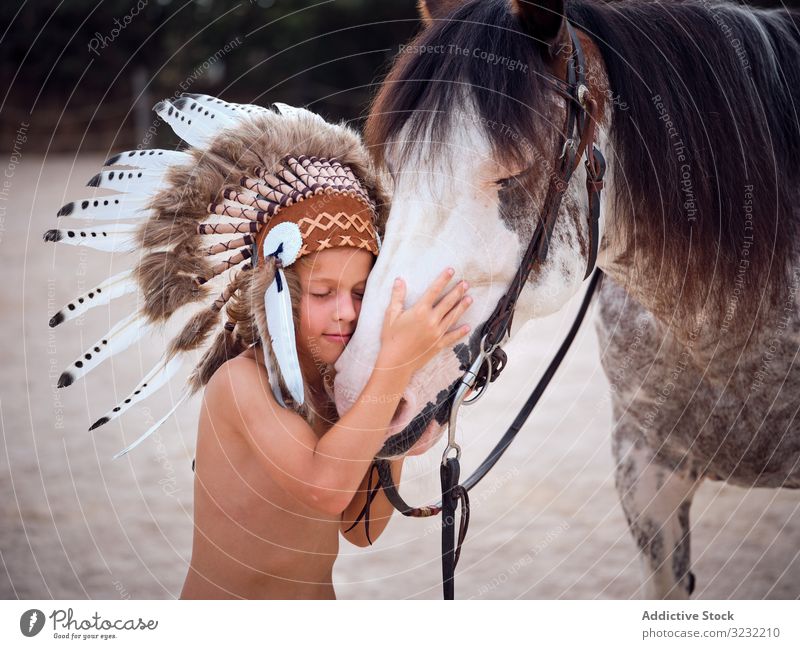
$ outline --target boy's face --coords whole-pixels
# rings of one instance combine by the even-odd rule
[[[333,364],[340,356],[356,327],[361,308],[361,303],[367,279],[374,262],[374,256],[367,250],[343,247],[320,251],[305,258],[297,266],[302,288],[300,322],[299,345],[316,364],[323,363]]]

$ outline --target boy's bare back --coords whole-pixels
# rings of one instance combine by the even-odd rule
[[[270,391],[266,372],[255,351],[251,349],[226,363],[214,376],[206,387],[198,430],[194,495],[194,531],[191,564],[180,598],[282,598],[333,598],[332,567],[338,553],[340,517],[321,513],[300,502],[272,479],[242,431],[236,429],[235,422],[241,421],[235,409],[242,407],[242,398],[235,399],[230,378],[243,379],[256,390],[248,392],[247,399],[262,398],[274,408],[279,408]]]

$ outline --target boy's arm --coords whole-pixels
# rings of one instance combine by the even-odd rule
[[[252,448],[256,459],[280,487],[308,506],[330,515],[339,516],[351,501],[375,455],[383,445],[387,429],[415,369],[423,366],[441,350],[451,348],[468,333],[469,326],[450,327],[468,307],[472,299],[463,297],[467,287],[464,281],[439,298],[455,271],[449,268],[439,275],[413,307],[404,311],[405,285],[399,278],[395,281],[381,331],[381,347],[368,381],[353,405],[325,434],[318,438],[305,421],[296,413],[277,405],[269,387],[267,373],[261,366],[246,359],[234,359],[224,364],[212,377],[207,387],[208,416],[226,427],[231,426],[242,434]]]
[[[241,359],[235,359],[224,364],[213,376],[206,389],[206,400],[210,414],[241,432],[253,449],[258,460],[273,479],[284,489],[305,504],[321,512],[333,515],[341,514],[352,499],[373,459],[384,443],[386,430],[397,408],[400,398],[410,379],[411,372],[406,365],[380,356],[361,395],[348,412],[322,436],[318,437],[297,413],[281,407],[275,401],[262,370],[254,363]]]
[[[367,539],[364,518],[348,532],[347,530],[351,527],[366,503],[368,494],[367,489],[370,472],[372,467],[368,471],[353,499],[342,514],[341,533],[348,541],[360,547],[366,547],[370,541],[374,541],[381,535],[389,521],[394,509],[381,487],[370,505],[369,514],[369,539]],[[391,471],[395,485],[399,485],[404,457],[391,461]],[[378,476],[373,471],[373,487]]]

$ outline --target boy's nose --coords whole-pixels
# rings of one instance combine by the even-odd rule
[[[351,321],[355,319],[357,313],[352,295],[347,294],[338,300],[335,318],[338,321],[344,320],[345,321]]]

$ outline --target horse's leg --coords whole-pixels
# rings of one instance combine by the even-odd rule
[[[642,596],[648,599],[686,599],[694,589],[694,576],[690,569],[690,534],[689,517],[692,498],[698,484],[697,478],[689,468],[671,466],[658,458],[639,433],[622,427],[617,427],[613,436],[613,448],[616,461],[616,485],[630,530],[640,551],[640,561],[643,572]]]

